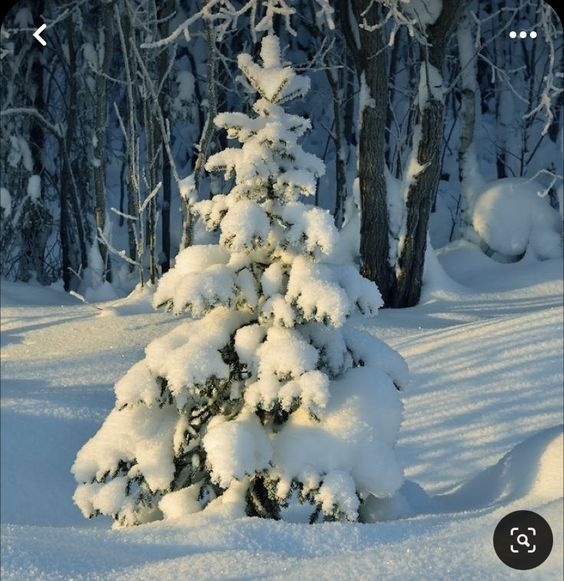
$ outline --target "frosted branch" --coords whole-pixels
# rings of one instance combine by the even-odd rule
[[[114,207],[112,207],[109,209],[119,216],[126,219],[134,221],[138,220],[138,218],[129,214],[123,212],[119,210]]]
[[[136,267],[141,269],[142,265],[138,262],[129,257],[124,250],[118,250],[114,247],[111,244],[104,235],[100,228],[98,230],[98,234],[97,238],[99,242],[103,243],[105,245],[109,252],[121,258],[130,264]]]
[[[150,202],[157,194],[162,185],[162,182],[159,182],[145,199],[139,209],[139,213],[141,216],[144,212],[147,206]]]

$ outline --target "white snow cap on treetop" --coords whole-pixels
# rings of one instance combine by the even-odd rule
[[[238,65],[252,85],[262,97],[271,103],[281,103],[292,98],[305,96],[311,87],[309,78],[296,75],[291,66],[282,66],[280,59],[279,39],[273,35],[268,35],[262,39],[261,58],[263,62],[262,67],[252,61],[251,55],[244,53],[238,56]]]

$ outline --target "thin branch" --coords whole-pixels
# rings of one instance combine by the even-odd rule
[[[6,117],[16,115],[23,115],[32,116],[36,118],[44,127],[50,131],[59,139],[63,138],[60,128],[50,123],[37,109],[33,108],[26,108],[21,107],[17,108],[10,108],[0,111],[0,117]]]
[[[138,262],[132,259],[127,255],[125,250],[118,250],[114,247],[111,244],[104,235],[100,228],[98,232],[97,240],[102,243],[106,246],[109,252],[121,258],[130,264],[140,269],[142,268],[142,265]]]

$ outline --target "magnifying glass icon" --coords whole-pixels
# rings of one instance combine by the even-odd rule
[[[517,536],[516,540],[518,544],[530,548],[530,544],[527,535],[522,533]]]

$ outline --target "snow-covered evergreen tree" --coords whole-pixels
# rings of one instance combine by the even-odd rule
[[[309,80],[281,63],[278,37],[269,34],[262,40],[261,67],[247,54],[239,55],[239,67],[258,95],[253,118],[241,113],[221,113],[214,122],[242,147],[225,149],[208,159],[206,170],[221,170],[234,183],[229,193],[194,205],[209,230],[219,230],[219,244],[190,246],[178,255],[175,267],[163,277],[154,296],[155,306],[166,305],[177,314],[187,311],[192,317],[147,347],[145,356],[115,386],[117,404],[99,431],[79,452],[72,471],[80,483],[74,497],[84,515],[109,514],[120,524],[133,524],[202,510],[285,518],[289,506],[303,506],[310,521],[340,519],[357,520],[362,501],[371,494],[381,498],[392,495],[402,483],[402,473],[393,452],[402,414],[397,390],[407,382],[407,368],[401,356],[370,334],[354,328],[348,320],[357,313],[372,318],[382,303],[376,285],[361,277],[354,265],[338,261],[340,236],[328,212],[299,200],[315,193],[317,177],[325,171],[321,160],[303,150],[297,141],[311,127],[308,119],[287,113],[281,105],[308,92]]]

